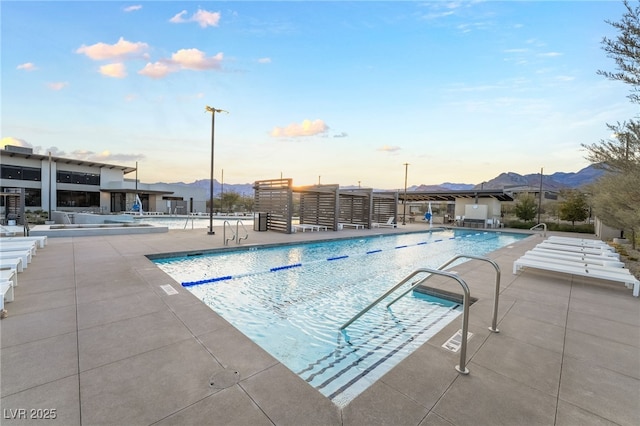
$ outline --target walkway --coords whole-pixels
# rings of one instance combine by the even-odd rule
[[[210,237],[205,230],[173,231],[163,234],[52,238],[20,277],[14,301],[6,306],[10,315],[1,322],[1,425],[57,424],[68,425],[379,425],[640,425],[640,302],[624,286],[580,278],[527,271],[516,276],[511,273],[513,260],[542,240],[537,235],[490,254],[503,270],[498,335],[490,332],[494,278],[493,267],[482,262],[468,262],[454,268],[470,285],[472,296],[481,299],[471,307],[468,376],[459,375],[454,369],[460,357],[440,347],[460,326],[459,321],[451,324],[341,410],[218,316],[149,261],[145,254],[201,250],[222,246],[222,229]],[[290,234],[250,231],[248,244],[356,236],[424,229],[424,224],[413,224],[394,229],[354,230]],[[31,418],[53,413],[57,419],[48,421]],[[161,287],[169,284],[178,293],[170,296]]]

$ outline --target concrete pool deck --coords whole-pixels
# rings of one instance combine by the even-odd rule
[[[490,333],[495,273],[489,264],[473,261],[452,268],[469,284],[472,296],[480,300],[470,308],[469,332],[473,333],[467,351],[468,376],[454,371],[460,356],[440,347],[462,324],[456,320],[341,410],[199,301],[147,259],[146,254],[192,251],[223,247],[221,227],[212,237],[202,229],[151,234],[49,238],[47,248],[39,249],[32,264],[19,276],[14,301],[6,305],[9,315],[1,321],[0,381],[2,425],[54,424],[65,425],[417,425],[640,425],[640,300],[622,285],[572,276],[529,271],[512,275],[512,262],[543,239],[536,235],[489,254],[502,270],[498,333]],[[349,230],[291,234],[251,231],[241,246],[423,230],[425,224],[409,224],[398,229]],[[177,294],[169,295],[161,286],[171,285]],[[57,417],[52,420],[36,419],[48,415]]]

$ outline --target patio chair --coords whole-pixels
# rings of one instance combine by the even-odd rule
[[[387,222],[383,223],[373,223],[372,226],[375,227],[387,227],[396,228],[397,226],[397,224],[393,222],[395,222],[395,216],[394,218],[393,216],[388,218]]]

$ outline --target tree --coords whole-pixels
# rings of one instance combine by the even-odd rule
[[[240,195],[238,193],[231,191],[221,194],[221,208],[224,212],[225,210],[230,212],[233,211],[234,207],[240,199]]]
[[[636,120],[632,119],[630,121],[621,123],[619,122],[615,125],[606,124],[615,137],[613,139],[605,140],[601,140],[599,144],[583,145],[587,152],[587,159],[598,167],[608,171],[621,173],[628,172],[637,167],[640,161],[640,122]]]
[[[519,196],[516,203],[515,208],[515,213],[518,218],[526,222],[531,221],[535,218],[537,213],[535,197],[528,193],[526,193]]]
[[[586,220],[589,214],[589,210],[585,195],[582,192],[574,190],[569,190],[567,191],[562,191],[561,195],[564,199],[564,201],[560,203],[559,216],[561,220],[567,220],[572,222],[572,226],[575,227],[575,222],[578,221],[580,222]]]
[[[604,21],[620,31],[618,37],[614,40],[604,37],[602,41],[603,49],[607,52],[607,56],[615,60],[618,72],[612,72],[599,70],[598,74],[602,75],[610,79],[621,81],[632,86],[629,98],[632,102],[636,103],[640,102],[640,4],[634,8],[628,0],[623,1],[626,10],[620,22]]]
[[[593,210],[603,223],[630,233],[633,247],[636,248],[636,237],[640,232],[640,159],[640,122],[638,116],[622,123],[607,126],[614,134],[614,138],[606,141],[601,140],[599,144],[582,145],[587,151],[587,159],[606,170],[606,174],[591,187]],[[628,0],[624,0],[625,12],[620,22],[607,22],[619,31],[618,37],[612,40],[605,37],[602,42],[603,48],[616,63],[617,72],[598,71],[599,74],[613,80],[618,80],[631,86],[629,98],[633,103],[640,103],[640,2],[634,8]]]

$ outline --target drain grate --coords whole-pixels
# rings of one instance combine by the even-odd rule
[[[458,352],[461,346],[462,332],[460,328],[456,333],[443,344],[442,347],[452,352]],[[467,341],[470,340],[473,335],[471,332],[467,332]]]
[[[211,376],[209,380],[209,384],[212,388],[217,389],[225,389],[239,383],[240,375],[238,371],[230,370],[225,369],[216,373]]]

